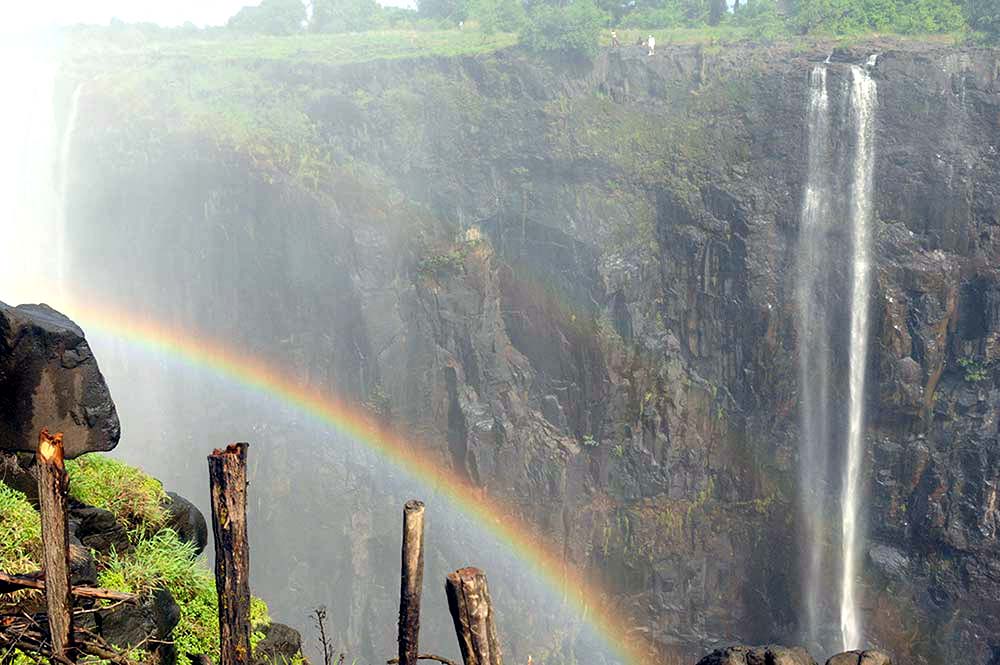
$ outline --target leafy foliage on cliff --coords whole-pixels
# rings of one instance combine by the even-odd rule
[[[522,34],[522,43],[530,49],[538,52],[553,51],[575,52],[592,56],[598,51],[598,38],[602,29],[608,20],[608,16],[591,0],[575,0],[565,7],[542,4],[532,10],[527,25]]]

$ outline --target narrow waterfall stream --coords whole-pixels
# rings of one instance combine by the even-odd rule
[[[808,170],[800,220],[796,297],[798,313],[801,445],[799,460],[800,506],[802,522],[802,604],[804,612],[803,638],[811,645],[823,646],[837,638],[830,633],[832,603],[823,599],[839,594],[839,643],[844,650],[860,647],[863,641],[857,582],[863,537],[863,484],[865,373],[868,350],[868,336],[873,163],[873,121],[876,103],[876,85],[865,68],[852,65],[841,89],[835,89],[837,103],[831,102],[828,62],[811,70],[808,110]],[[841,520],[839,562],[829,522],[837,486],[840,490]],[[847,410],[835,408],[846,396]],[[847,367],[833,361],[841,356],[847,360]],[[839,570],[839,579],[831,580],[833,570]],[[844,280],[850,280],[851,289],[843,289]]]
[[[862,460],[864,453],[864,425],[865,377],[867,361],[870,277],[870,224],[872,212],[873,149],[872,124],[876,102],[876,84],[865,69],[854,65],[851,69],[850,97],[852,120],[856,134],[856,139],[851,196],[851,221],[853,237],[853,275],[851,310],[847,457],[842,488],[842,543],[841,626],[842,646],[844,650],[862,647],[862,627],[858,607],[856,584],[862,537]]]
[[[802,516],[804,527],[802,577],[803,581],[806,636],[810,644],[820,641],[821,611],[821,595],[824,555],[823,541],[824,517],[823,508],[825,472],[828,465],[830,438],[829,418],[831,353],[827,335],[830,328],[826,286],[830,259],[826,241],[830,223],[830,140],[829,98],[827,90],[827,68],[817,65],[810,74],[808,172],[800,226],[798,278],[796,296],[800,319],[799,373],[801,390],[801,422],[800,481],[802,489]]]

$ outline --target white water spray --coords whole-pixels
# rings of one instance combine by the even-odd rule
[[[856,582],[861,547],[862,459],[864,455],[864,399],[867,358],[870,278],[870,220],[872,211],[871,196],[874,160],[872,134],[872,122],[876,101],[876,86],[865,69],[856,66],[851,68],[850,91],[852,118],[856,133],[856,146],[851,194],[851,221],[853,237],[853,278],[851,308],[849,384],[849,406],[847,454],[842,493],[842,535],[841,626],[842,648],[846,650],[862,647],[862,628]]]
[[[57,214],[58,187],[56,183],[55,159],[57,142],[53,103],[56,75],[56,65],[39,59],[34,54],[17,51],[0,50],[5,65],[3,75],[8,95],[4,104],[0,105],[0,222],[6,242],[0,244],[0,297],[10,304],[51,300],[56,296],[51,252],[55,250],[57,233],[54,227]]]
[[[68,179],[70,161],[72,154],[72,145],[77,119],[80,97],[85,84],[81,83],[76,86],[72,95],[66,120],[62,133],[59,152],[59,174],[57,200],[57,212],[54,232],[56,244],[56,271],[57,279],[56,290],[60,300],[64,299],[67,270],[69,255],[66,247],[68,231],[67,221]]]
[[[830,326],[826,289],[829,270],[829,249],[827,238],[831,225],[830,202],[830,124],[826,66],[816,66],[810,76],[808,159],[808,174],[800,223],[796,297],[799,316],[799,374],[801,401],[801,426],[802,436],[799,472],[802,491],[802,516],[804,528],[802,583],[807,639],[811,645],[820,641],[822,587],[824,550],[823,542],[825,470],[828,464],[830,443],[829,420],[831,352],[827,336]]]

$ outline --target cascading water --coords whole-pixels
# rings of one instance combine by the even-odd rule
[[[803,542],[802,575],[806,641],[823,648],[833,638],[822,630],[828,624],[824,596],[833,592],[827,561],[831,534],[827,527],[832,486],[840,469],[841,510],[839,596],[840,645],[844,650],[861,646],[862,632],[856,581],[862,536],[862,474],[865,374],[868,340],[868,295],[870,287],[870,227],[873,168],[872,126],[877,88],[865,68],[853,67],[840,95],[841,104],[831,105],[828,84],[828,68],[826,62],[811,71],[808,116],[808,171],[800,223],[796,297],[799,321],[799,357],[801,442],[799,475]],[[831,360],[842,347],[849,361],[845,375]],[[849,399],[845,415],[833,407],[845,391]],[[835,462],[832,454],[846,438],[844,460]],[[848,295],[839,286],[850,275],[852,286]],[[840,145],[854,148],[849,155],[841,154]],[[839,425],[846,414],[847,428]],[[849,316],[849,327],[842,322]]]
[[[847,458],[842,493],[842,544],[841,625],[842,645],[845,650],[860,647],[862,639],[861,619],[859,615],[856,582],[857,569],[860,556],[861,533],[862,475],[861,462],[864,451],[864,398],[868,340],[868,302],[870,283],[870,221],[872,209],[871,195],[873,175],[872,121],[876,100],[876,85],[865,69],[855,66],[851,70],[851,98],[852,119],[857,133],[851,196],[851,220],[853,232],[853,283],[852,287]]]
[[[821,588],[823,565],[823,501],[824,471],[828,465],[830,434],[829,430],[830,354],[827,332],[830,328],[825,285],[829,270],[827,264],[829,253],[826,242],[830,221],[829,161],[830,126],[826,68],[818,65],[810,75],[808,171],[800,228],[797,303],[800,316],[800,335],[799,372],[802,395],[801,406],[802,441],[800,459],[800,478],[802,490],[802,517],[805,531],[803,577],[806,634],[810,644],[819,642]]]

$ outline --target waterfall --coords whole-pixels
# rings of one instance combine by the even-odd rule
[[[856,579],[861,547],[862,460],[864,453],[864,396],[867,359],[870,274],[870,221],[872,210],[871,196],[873,173],[872,121],[876,100],[876,85],[865,69],[855,66],[851,68],[851,99],[852,119],[856,133],[856,142],[851,197],[851,219],[853,238],[853,281],[851,293],[851,324],[849,378],[849,404],[847,457],[842,488],[842,545],[841,624],[842,646],[844,650],[861,647],[862,637],[861,619],[858,610]]]
[[[866,69],[852,66],[835,105],[831,105],[827,62],[811,70],[808,112],[808,169],[800,219],[796,293],[799,344],[800,430],[799,480],[802,546],[802,605],[804,613],[804,639],[811,645],[825,648],[834,636],[823,632],[833,608],[823,599],[833,594],[833,585],[839,582],[840,643],[844,650],[861,646],[862,633],[856,585],[862,538],[862,461],[864,453],[864,393],[868,338],[868,296],[870,288],[870,230],[873,159],[872,123],[877,89]],[[841,519],[839,563],[830,545],[835,532],[829,528],[833,491],[840,484]],[[847,393],[847,414],[836,406]],[[833,358],[847,356],[846,372]],[[834,459],[834,451],[845,450],[843,461]],[[828,572],[839,564],[839,581]],[[851,289],[842,288],[849,275]]]
[[[818,66],[810,74],[808,172],[800,225],[797,301],[800,327],[799,375],[801,390],[801,422],[800,485],[802,489],[802,516],[804,527],[803,603],[808,642],[819,642],[821,591],[823,564],[823,491],[830,439],[828,410],[830,386],[829,308],[825,305],[829,250],[826,240],[830,226],[829,153],[830,137],[829,104],[826,67]]]
[[[61,300],[63,298],[69,255],[66,245],[68,231],[67,222],[68,178],[73,139],[78,112],[79,101],[84,85],[80,82],[74,89],[62,134],[58,158],[60,176],[58,181],[57,204],[57,215],[55,227],[56,245],[55,251],[57,284],[56,288]]]

